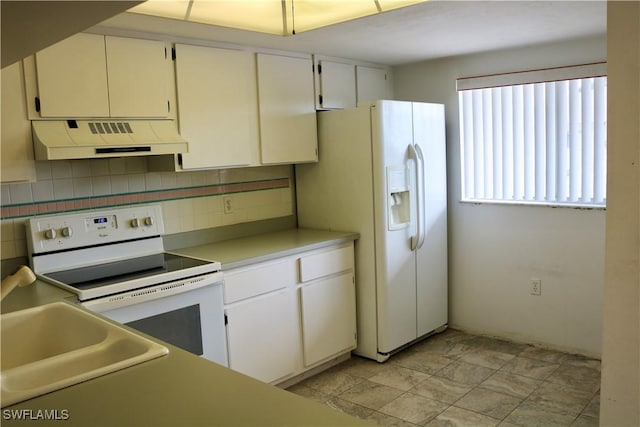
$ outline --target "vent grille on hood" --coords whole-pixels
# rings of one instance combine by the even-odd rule
[[[133,132],[129,123],[130,122],[89,122],[88,124],[90,131],[94,134],[114,134],[125,133],[132,134]]]
[[[188,153],[188,142],[178,134],[175,123],[169,119],[155,119],[150,120],[107,121],[69,120],[44,120],[32,121],[35,154],[36,160],[48,160],[94,158]]]

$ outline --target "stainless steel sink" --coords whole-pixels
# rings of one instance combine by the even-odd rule
[[[168,353],[167,348],[127,329],[63,301],[1,315],[0,326],[1,351],[0,362],[0,388],[2,407],[141,363]]]

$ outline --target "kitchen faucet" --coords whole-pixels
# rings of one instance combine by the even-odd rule
[[[22,266],[12,275],[10,275],[3,279],[0,284],[0,300],[4,299],[15,287],[24,287],[33,283],[36,281],[36,276],[30,268],[26,266]]]

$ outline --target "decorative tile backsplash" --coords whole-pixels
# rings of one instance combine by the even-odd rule
[[[0,209],[1,226],[0,231],[1,240],[0,259],[8,259],[27,255],[25,236],[25,219],[31,216],[145,203],[160,203],[163,210],[166,234],[171,234],[292,215],[294,211],[292,169],[289,165],[185,172],[148,172],[146,159],[142,157],[108,159],[36,162],[36,182],[4,184],[0,185],[2,203]],[[222,200],[227,197],[231,197],[231,211],[225,212]]]

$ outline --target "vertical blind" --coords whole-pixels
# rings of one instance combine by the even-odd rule
[[[604,206],[606,201],[606,115],[607,77],[601,76],[494,87],[460,90],[459,94],[462,177],[462,199],[470,201],[504,201],[546,204]]]

